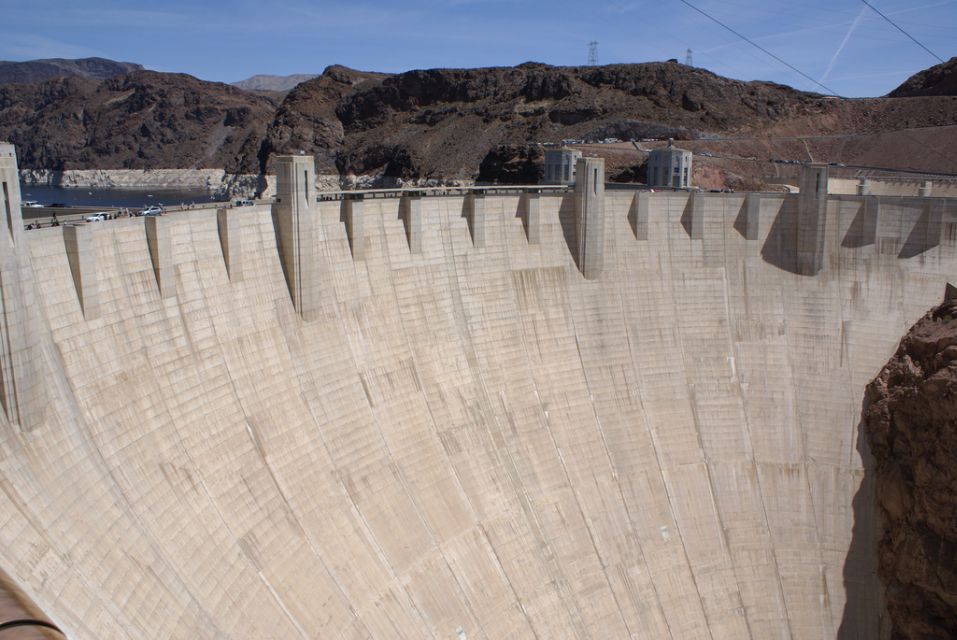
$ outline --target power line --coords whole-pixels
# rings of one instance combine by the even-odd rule
[[[711,15],[692,4],[686,0],[679,0],[679,1],[717,24],[727,30],[754,47],[758,49],[800,75],[814,84],[823,88],[830,94],[837,95],[837,92],[811,77],[784,60],[753,41]]]
[[[598,52],[597,54],[598,42],[596,41],[592,41],[588,43],[588,65],[592,66],[596,66],[598,63]]]
[[[903,29],[886,15],[880,11],[866,0],[861,0],[865,5],[871,9],[889,23],[940,62],[942,63],[945,61],[937,55]]]

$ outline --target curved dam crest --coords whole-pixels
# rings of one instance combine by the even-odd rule
[[[14,347],[3,368],[5,389],[15,379],[19,419],[0,418],[0,562],[12,579],[71,638],[790,638],[877,637],[881,604],[867,537],[876,524],[857,433],[864,390],[909,326],[940,298],[956,267],[955,204],[942,198],[827,197],[813,275],[799,275],[803,221],[798,196],[607,192],[604,197],[601,274],[587,281],[579,270],[575,194],[536,196],[538,243],[531,243],[528,196],[485,195],[483,245],[478,247],[468,197],[421,197],[416,253],[413,216],[400,199],[364,199],[360,215],[342,201],[312,204],[315,242],[295,246],[297,262],[283,263],[290,246],[269,206],[198,210],[166,216],[6,234],[3,245],[4,335]],[[300,298],[312,305],[305,320],[288,287],[307,253],[316,262]]]

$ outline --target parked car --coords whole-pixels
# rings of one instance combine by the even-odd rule
[[[255,203],[250,199],[238,199],[234,201],[234,206],[251,206]]]
[[[86,216],[85,219],[86,222],[94,222],[103,221],[108,219],[108,214],[105,212],[96,212]]]
[[[164,210],[161,206],[155,205],[151,205],[141,210],[140,215],[145,216],[158,216],[163,214]]]
[[[21,207],[28,208],[39,208],[44,206],[37,201],[27,200],[21,202]]]

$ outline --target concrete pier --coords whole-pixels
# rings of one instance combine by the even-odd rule
[[[815,275],[823,268],[828,205],[827,194],[828,169],[826,164],[810,164],[802,166],[800,181],[800,192],[798,196],[798,205],[796,246],[797,270],[801,275]]]
[[[744,216],[742,234],[747,240],[758,240],[760,232],[760,216],[762,197],[760,193],[748,193],[745,198],[744,211]]]
[[[18,168],[15,150],[12,144],[0,143],[0,205],[3,213],[2,224],[6,231],[0,234],[0,401],[9,422],[27,432],[44,421],[46,410],[46,395],[40,371],[41,367],[38,345],[39,335],[42,330],[37,312],[30,261],[25,255]]]
[[[217,228],[224,261],[228,276],[231,282],[239,282],[243,281],[242,256],[242,250],[238,216],[241,212],[220,207],[217,211]]]
[[[918,193],[919,197],[930,197],[933,192],[933,181],[924,181],[919,188]]]
[[[630,204],[628,217],[631,228],[636,240],[643,241],[648,240],[649,218],[649,213],[651,193],[639,191],[635,193]]]
[[[689,237],[693,240],[702,240],[704,232],[704,209],[705,197],[703,192],[693,191],[689,195],[684,214],[682,218],[682,223]]]
[[[578,246],[577,264],[585,278],[591,280],[597,279],[601,275],[604,262],[604,202],[605,198],[604,181],[604,159],[585,157],[577,160],[575,191],[575,216]]]
[[[100,313],[98,278],[96,255],[93,243],[93,227],[87,225],[63,226],[64,244],[75,286],[77,297],[81,306],[85,319],[90,320],[99,317]]]
[[[480,249],[486,247],[486,224],[485,201],[485,195],[481,193],[471,193],[465,199],[465,214],[467,221],[474,248]]]
[[[342,203],[342,216],[344,221],[352,255],[355,260],[363,260],[365,255],[365,238],[363,209],[364,203],[361,195],[344,199]]]
[[[414,255],[422,253],[422,199],[420,194],[416,193],[412,193],[402,197],[400,204],[402,218],[405,230],[410,253]]]
[[[277,227],[278,247],[289,292],[294,308],[306,320],[313,319],[318,309],[317,290],[318,286],[317,233],[318,220],[315,212],[314,161],[312,156],[279,156],[276,160],[276,200],[273,206],[273,216]]]
[[[169,219],[163,216],[153,216],[144,218],[145,231],[157,287],[162,298],[169,298],[175,295],[175,286],[174,273],[172,265],[172,249]]]
[[[541,223],[540,200],[540,194],[536,192],[529,192],[522,195],[520,203],[521,209],[520,213],[526,234],[527,243],[530,245],[538,245],[541,241]]]

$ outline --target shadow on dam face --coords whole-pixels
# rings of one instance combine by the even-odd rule
[[[890,356],[903,332],[934,303],[957,262],[952,242],[939,243],[912,259],[878,254],[875,245],[841,246],[860,206],[853,198],[831,203],[821,272],[797,277],[794,200],[765,194],[757,226],[739,228],[744,196],[703,197],[694,242],[681,224],[688,204],[676,197],[653,197],[640,215],[632,193],[606,193],[602,274],[589,282],[578,271],[573,199],[544,195],[528,210],[517,195],[486,195],[472,225],[455,197],[425,198],[406,208],[397,198],[367,198],[349,221],[340,202],[317,202],[308,241],[295,246],[309,258],[285,272],[270,208],[257,205],[230,211],[229,242],[244,277],[229,280],[216,211],[196,210],[166,217],[170,249],[152,256],[141,218],[89,226],[94,263],[66,253],[61,229],[30,230],[14,249],[0,233],[4,282],[17,260],[32,297],[35,375],[19,378],[25,386],[44,387],[44,418],[27,429],[0,416],[0,563],[37,606],[71,637],[640,638],[685,639],[869,637],[881,608],[873,557],[873,484],[858,424],[864,387]],[[881,203],[881,233],[905,246],[919,215]],[[80,303],[85,287],[97,287],[100,314],[86,319]],[[17,308],[4,296],[4,336],[17,337]],[[298,292],[313,313],[307,323],[290,301],[289,276]],[[0,363],[0,381],[19,371],[24,350]],[[354,258],[349,233],[362,244],[361,260]]]

